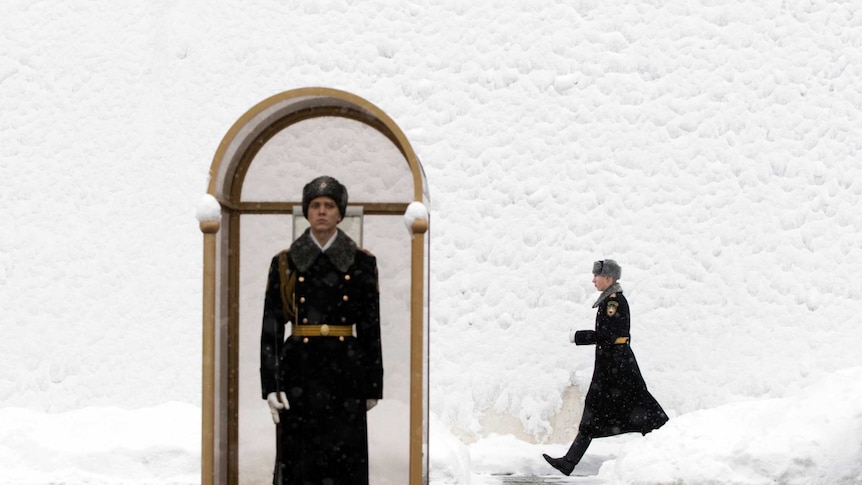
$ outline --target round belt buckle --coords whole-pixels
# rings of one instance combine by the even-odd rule
[[[330,333],[330,327],[326,324],[322,324],[320,328],[320,335],[324,336],[328,336]]]

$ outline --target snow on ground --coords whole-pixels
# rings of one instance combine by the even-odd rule
[[[862,397],[862,366],[840,371],[827,376],[819,383],[791,393],[787,397],[739,402],[692,412],[673,419],[665,426],[643,437],[637,434],[595,440],[573,475],[595,475],[606,483],[648,484],[653,483],[736,484],[856,484],[862,480],[861,444],[862,416],[858,403]],[[516,440],[509,435],[485,438],[470,446],[471,468],[479,480],[494,481],[492,474],[532,475],[553,475],[555,471],[538,458],[544,452],[558,457],[565,453],[567,445],[535,445]]]
[[[0,408],[0,481],[5,484],[32,485],[53,483],[80,484],[122,483],[140,485],[158,483],[200,483],[200,407],[176,402],[142,409],[102,408],[91,407],[56,413],[48,413],[20,408]]]
[[[403,129],[424,165],[431,192],[431,481],[436,484],[493,482],[497,473],[550,473],[539,453],[565,449],[576,428],[580,387],[589,382],[593,352],[567,343],[568,331],[592,325],[590,263],[605,256],[619,260],[633,315],[633,347],[649,387],[673,419],[652,435],[596,440],[583,465],[607,483],[860,483],[859,380],[862,301],[862,216],[858,210],[862,193],[862,20],[858,1],[672,2],[441,1],[141,2],[18,1],[6,3],[0,21],[0,286],[0,431],[0,476],[22,483],[195,483],[200,385],[200,235],[194,215],[217,144],[236,118],[260,100],[292,88],[323,85],[355,93],[380,107]]]

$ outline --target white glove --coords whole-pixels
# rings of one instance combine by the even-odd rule
[[[367,411],[370,410],[377,405],[378,401],[377,399],[367,399],[366,402],[366,407]]]
[[[267,403],[269,406],[273,421],[276,425],[280,423],[279,415],[279,411],[284,410],[289,410],[290,406],[285,392],[272,392],[267,395]]]

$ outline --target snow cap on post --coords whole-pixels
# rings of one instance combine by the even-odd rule
[[[328,197],[334,200],[339,210],[341,217],[344,218],[348,201],[348,195],[346,187],[340,183],[335,178],[328,176],[321,176],[316,178],[304,186],[302,197],[303,216],[307,219],[308,208],[312,200],[318,197]]]
[[[424,233],[427,229],[429,214],[427,208],[423,203],[416,201],[409,203],[404,214],[404,223],[412,237],[418,232]],[[421,221],[419,225],[414,225],[417,221]]]
[[[210,194],[205,194],[201,199],[196,209],[195,216],[199,222],[200,230],[206,234],[213,234],[219,231],[221,216],[221,206],[217,199]]]
[[[621,277],[621,267],[615,260],[609,259],[593,262],[593,269],[592,271],[594,275],[598,275],[610,277],[618,281]]]

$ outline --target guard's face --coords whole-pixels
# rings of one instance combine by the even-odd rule
[[[613,281],[611,277],[599,275],[594,275],[592,281],[598,292],[599,291],[604,291],[612,285]]]
[[[328,197],[316,197],[310,203],[308,209],[308,220],[313,231],[321,233],[326,233],[334,230],[337,225],[341,220],[341,216],[335,201]]]

